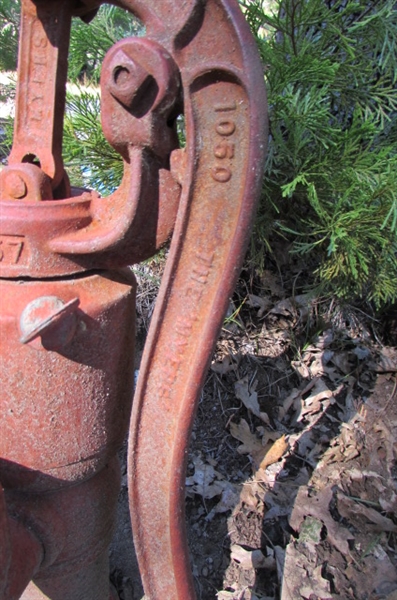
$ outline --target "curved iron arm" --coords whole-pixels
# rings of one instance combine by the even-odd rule
[[[185,179],[190,185],[182,187],[182,195],[168,260],[142,360],[138,384],[134,399],[129,442],[129,489],[134,539],[146,596],[152,600],[164,599],[183,600],[196,598],[189,563],[184,520],[184,483],[189,436],[202,383],[242,261],[260,188],[266,137],[266,104],[262,69],[247,25],[234,0],[210,1],[206,3],[198,29],[196,20],[191,21],[195,31],[190,36],[188,26],[180,36],[182,43],[175,42],[174,57],[181,70],[184,91],[187,140],[187,161]],[[158,5],[165,12],[170,3],[163,2]]]

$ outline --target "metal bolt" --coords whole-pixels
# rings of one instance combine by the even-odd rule
[[[130,109],[137,97],[144,93],[154,79],[152,75],[141,65],[130,58],[123,50],[119,50],[113,58],[112,63],[113,63],[110,81],[107,84],[108,89],[114,98],[123,104],[126,108]]]
[[[79,299],[75,298],[69,302],[65,303],[56,296],[43,296],[34,300],[27,305],[23,311],[20,318],[20,327],[22,335],[20,339],[21,343],[25,344],[30,342],[41,336],[42,340],[39,346],[51,350],[59,349],[69,343],[73,337],[76,330],[77,322],[75,311],[79,304]]]
[[[4,190],[6,194],[12,198],[16,199],[20,199],[24,198],[27,194],[27,187],[25,182],[23,178],[17,172],[11,172],[6,175],[4,183]]]

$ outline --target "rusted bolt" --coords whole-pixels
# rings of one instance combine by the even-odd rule
[[[107,84],[108,89],[114,98],[123,104],[126,108],[131,109],[139,96],[139,99],[148,89],[154,81],[153,76],[141,65],[128,56],[123,50],[119,50],[114,56],[112,62],[112,69],[110,81]]]
[[[69,302],[65,303],[56,296],[43,296],[34,300],[27,305],[23,311],[20,318],[20,327],[22,335],[20,339],[21,343],[25,344],[33,341],[41,335],[41,343],[35,345],[35,347],[42,348],[49,350],[55,350],[63,347],[70,342],[75,333],[77,324],[77,318],[75,311],[79,304],[79,299],[75,298]]]
[[[20,199],[24,198],[27,194],[27,187],[25,182],[21,175],[15,172],[9,172],[6,176],[4,182],[4,189],[6,194],[12,198],[16,199]]]

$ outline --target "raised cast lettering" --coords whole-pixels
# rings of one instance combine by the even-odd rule
[[[224,112],[235,111],[236,109],[236,104],[233,100],[229,103],[219,103],[215,104],[214,108],[215,112]]]
[[[24,237],[2,235],[0,238],[0,262],[4,264],[11,265],[15,265],[22,262],[25,257],[24,250]]]
[[[227,167],[216,166],[211,169],[211,174],[213,179],[218,182],[220,183],[224,183],[228,182],[231,178],[232,174],[230,169]]]
[[[225,120],[218,122],[216,126],[216,130],[219,135],[228,137],[228,136],[232,135],[235,131],[236,127],[234,122],[230,120]]]

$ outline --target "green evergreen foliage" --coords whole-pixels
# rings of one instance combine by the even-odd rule
[[[63,154],[71,182],[75,185],[80,185],[97,189],[102,195],[108,195],[117,188],[121,180],[123,172],[123,163],[121,157],[108,143],[103,134],[100,121],[100,96],[98,88],[85,88],[81,87],[77,93],[71,93],[67,95],[67,111],[65,117],[64,126]]]
[[[94,19],[88,24],[78,19],[73,20],[70,43],[68,77],[70,81],[83,84],[76,91],[68,93],[64,126],[63,155],[72,183],[76,185],[83,185],[97,189],[103,194],[109,194],[119,185],[122,176],[123,166],[121,158],[107,142],[103,135],[100,120],[100,107],[99,80],[102,63],[108,49],[120,39],[134,35],[141,35],[144,31],[140,22],[129,13],[113,5],[102,5]]]
[[[88,24],[77,18],[73,20],[70,40],[69,63],[69,76],[70,80],[98,82],[103,59],[108,49],[118,40],[124,37],[135,35],[142,35],[144,30],[141,23],[128,12],[113,5],[105,4],[100,7],[95,18]],[[17,65],[18,43],[20,15],[20,2],[13,0],[0,0],[0,71],[14,71]]]
[[[19,14],[19,3],[15,2],[15,0],[1,0],[0,5],[0,71],[15,71],[17,62],[18,42]]]
[[[362,296],[372,300],[377,307],[397,299],[397,10],[394,0],[380,0],[370,3],[362,3],[351,0],[274,0],[271,12],[263,1],[244,3],[244,10],[256,38],[264,65],[269,97],[270,125],[270,147],[264,181],[264,194],[257,221],[256,236],[268,244],[269,224],[293,242],[292,251],[300,253],[317,262],[316,275],[320,290],[351,300]]]
[[[95,18],[88,24],[79,19],[74,19],[71,32],[69,55],[69,80],[74,81],[79,81],[83,83],[98,83],[103,60],[108,49],[118,40],[129,36],[140,35],[144,32],[141,23],[128,12],[112,5],[106,4],[101,6]]]

